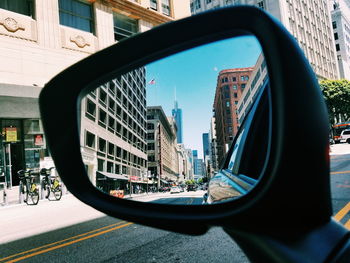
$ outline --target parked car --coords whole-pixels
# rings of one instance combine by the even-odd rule
[[[170,193],[172,194],[176,193],[180,193],[181,191],[179,187],[178,186],[174,186],[172,187],[171,188]]]
[[[187,189],[188,193],[190,191],[196,191],[197,190],[197,186],[194,184],[190,184],[188,186],[187,184]]]
[[[341,141],[344,141],[350,144],[350,129],[345,129],[347,130],[343,130],[341,133],[341,137],[340,135]]]
[[[346,228],[332,219],[329,164],[329,126],[326,106],[315,75],[294,37],[275,19],[260,9],[246,6],[236,6],[229,8],[216,10],[166,24],[130,38],[107,48],[87,58],[67,69],[50,81],[40,94],[40,109],[49,148],[61,177],[71,193],[87,204],[109,215],[153,227],[185,234],[198,235],[206,233],[211,226],[221,226],[229,236],[235,240],[252,262],[289,262],[306,263],[333,262],[342,263],[349,262],[350,248],[350,233]],[[225,196],[209,205],[186,206],[132,202],[103,194],[91,185],[82,161],[79,132],[78,97],[91,91],[90,83],[101,84],[108,76],[127,72],[153,61],[208,43],[247,34],[254,35],[261,43],[269,73],[269,79],[261,89],[255,102],[233,140],[219,171],[210,182],[221,188]],[[238,191],[237,179],[249,183],[246,189]],[[113,59],[116,54],[124,54],[118,59]],[[313,137],[305,141],[305,134]],[[301,151],[299,142],[305,142]],[[196,189],[193,184],[188,189]]]

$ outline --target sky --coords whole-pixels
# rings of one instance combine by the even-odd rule
[[[146,88],[147,106],[162,106],[164,111],[167,116],[171,116],[171,111],[174,107],[175,95],[178,102],[178,107],[182,109],[183,121],[183,140],[185,147],[194,150],[198,150],[199,158],[203,158],[202,133],[209,133],[214,98],[218,75],[221,70],[226,69],[246,67],[250,67],[254,66],[261,52],[261,47],[255,36],[241,36],[208,44],[176,54],[146,65],[146,80],[148,84]],[[155,84],[148,83],[154,78]]]

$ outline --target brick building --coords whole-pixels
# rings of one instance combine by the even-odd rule
[[[254,68],[252,66],[247,68],[242,68],[228,69],[220,71],[217,80],[217,84],[214,101],[213,110],[214,110],[217,145],[218,162],[219,164],[223,161],[225,154],[238,130],[239,126],[237,110],[237,105],[239,101]]]

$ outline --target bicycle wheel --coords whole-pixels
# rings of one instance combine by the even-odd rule
[[[23,202],[27,203],[28,206],[28,192],[29,192],[26,185],[23,184],[19,187],[21,187],[20,194],[22,196],[23,200]]]
[[[62,190],[60,186],[59,186],[57,187],[53,190],[53,192],[54,196],[57,201],[61,199],[62,195]]]
[[[39,194],[37,190],[36,189],[33,191],[29,193],[31,194],[29,194],[33,205],[37,205],[39,201]]]
[[[49,199],[50,193],[50,187],[47,183],[45,186],[45,190],[44,188],[46,194],[45,197],[47,199]]]

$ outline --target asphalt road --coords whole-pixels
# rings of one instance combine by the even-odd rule
[[[0,209],[0,262],[134,262],[248,262],[247,259],[231,238],[219,228],[213,228],[203,236],[188,236],[151,228],[119,220],[105,215],[81,203],[70,195],[57,202],[40,202],[38,206],[28,206],[22,205],[14,207]],[[349,149],[350,145],[332,146],[331,165],[331,186],[334,216],[339,221],[350,229],[350,151],[342,151],[342,149]],[[203,192],[172,194],[159,194],[134,198],[140,201],[170,203],[200,204]]]
[[[107,216],[103,216],[88,221],[50,231],[37,235],[5,243],[0,246],[0,262],[107,262],[215,262],[248,262],[245,256],[231,238],[219,228],[212,228],[207,234],[200,236],[189,236],[151,228],[123,221]],[[197,192],[197,197],[192,193],[182,193],[183,197],[166,194],[161,194],[152,198],[158,202],[178,204],[200,204],[202,192]],[[74,208],[79,201],[71,197],[61,201],[66,202],[68,211]],[[54,205],[60,202],[50,204],[46,203],[41,205]],[[50,222],[41,222],[45,225]],[[141,197],[144,199],[153,197]],[[34,206],[30,208],[40,208]],[[79,213],[83,213],[82,209]]]

